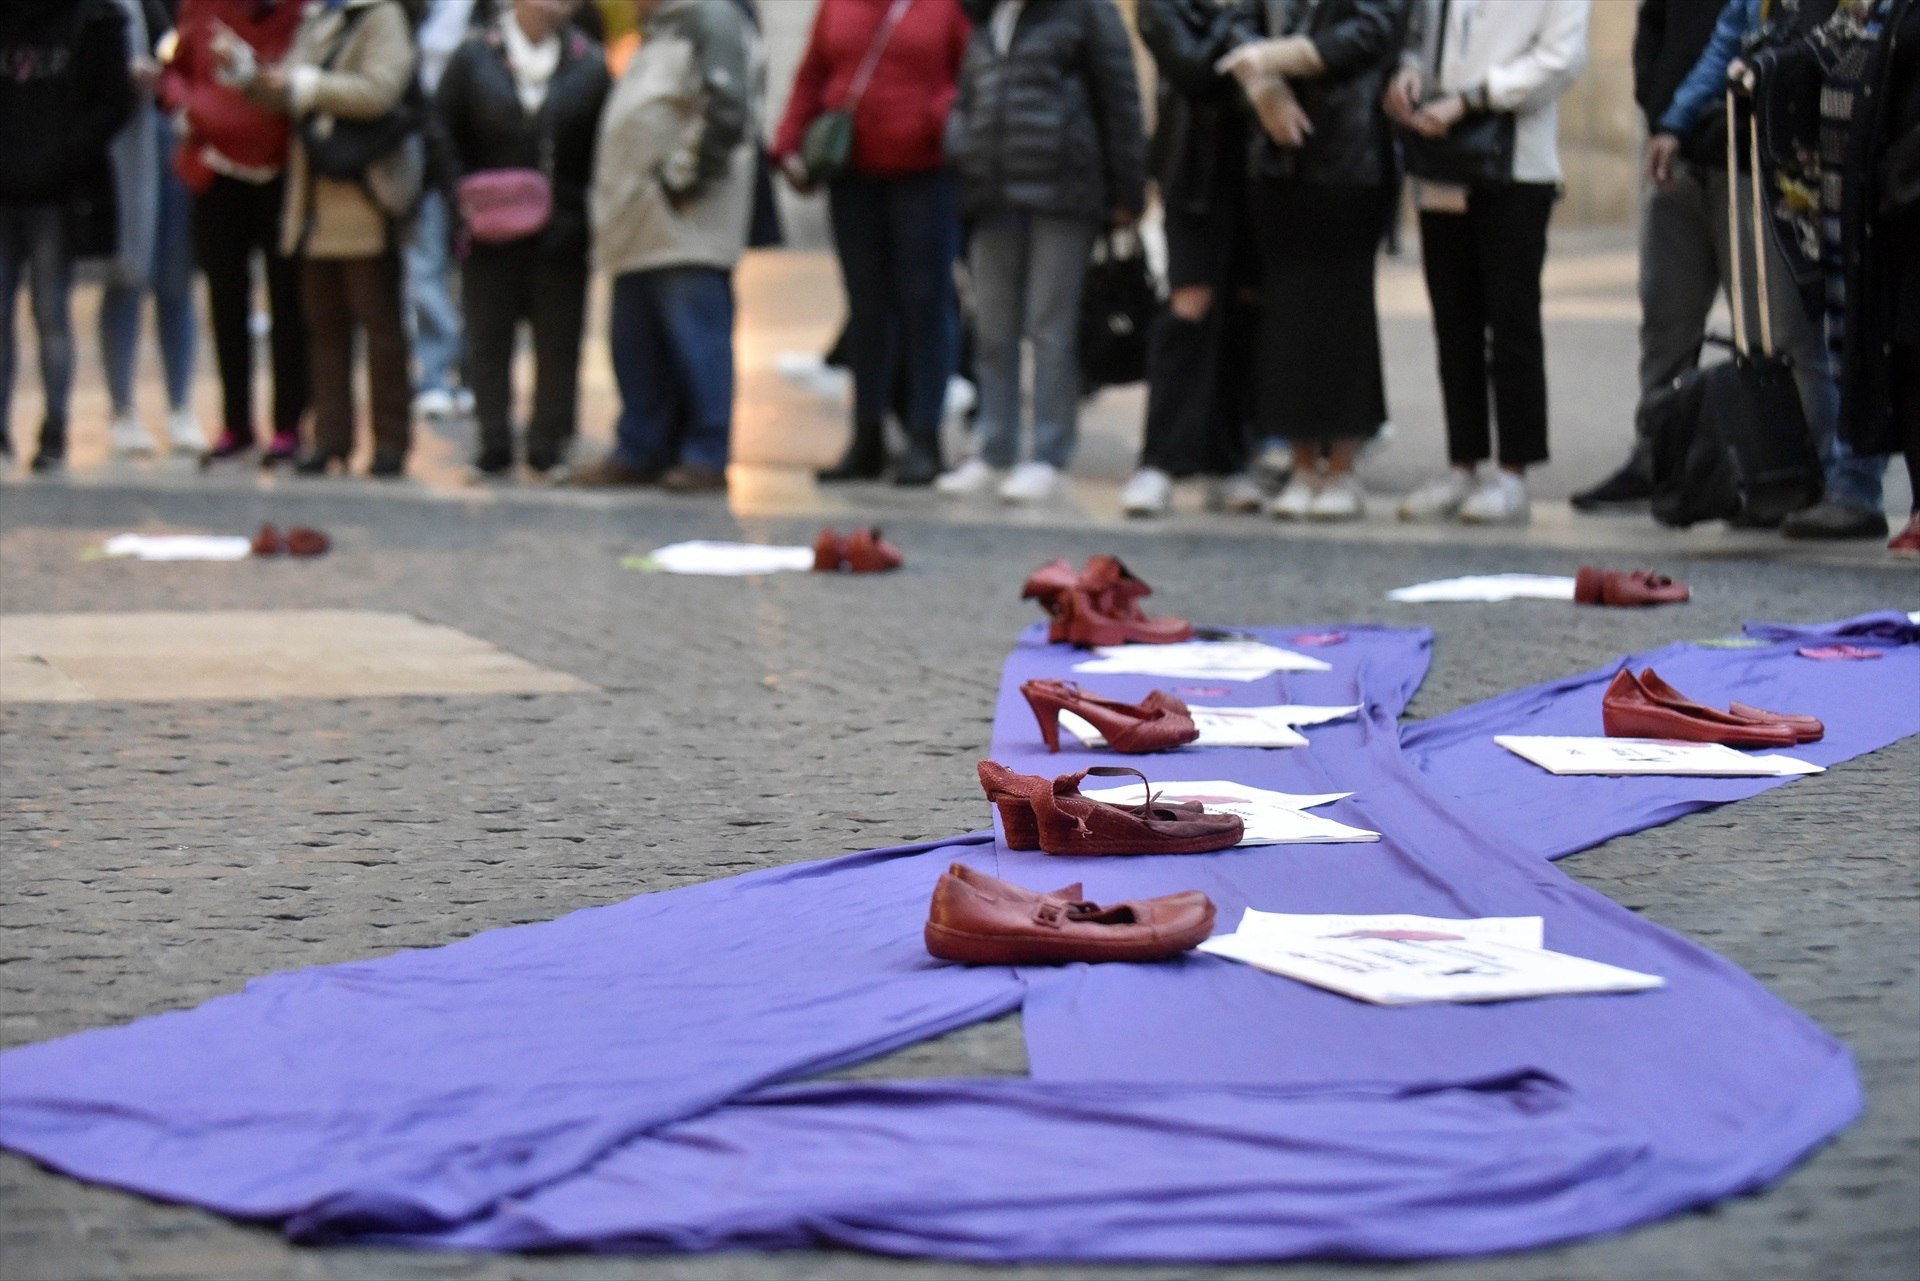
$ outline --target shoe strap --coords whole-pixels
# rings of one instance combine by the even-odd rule
[[[1151,819],[1159,793],[1153,792],[1149,778],[1141,771],[1135,768],[1120,766],[1093,766],[1084,771],[1088,774],[1104,777],[1120,777],[1131,776],[1139,779],[1143,787],[1144,799],[1139,807],[1126,807],[1144,819]]]

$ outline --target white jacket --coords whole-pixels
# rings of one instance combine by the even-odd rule
[[[1417,0],[1408,36],[1409,62],[1423,73],[1426,96],[1472,90],[1484,85],[1490,109],[1516,113],[1513,181],[1532,183],[1557,183],[1563,178],[1558,153],[1558,101],[1572,85],[1587,62],[1591,0],[1445,0],[1447,15],[1443,64],[1434,70],[1441,44],[1438,21],[1444,0]]]

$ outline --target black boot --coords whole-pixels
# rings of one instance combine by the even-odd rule
[[[883,475],[885,468],[884,424],[868,424],[856,424],[852,441],[842,459],[833,467],[816,473],[816,479],[823,483],[878,479]]]
[[[908,449],[895,466],[893,478],[894,485],[902,487],[923,487],[931,485],[943,470],[936,429],[923,437],[917,436],[910,441]]]

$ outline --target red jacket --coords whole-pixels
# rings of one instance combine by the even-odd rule
[[[160,102],[171,115],[184,110],[190,132],[182,143],[177,165],[189,185],[201,191],[212,178],[199,155],[208,146],[235,164],[250,168],[277,169],[285,164],[290,126],[285,116],[258,106],[214,78],[218,65],[210,49],[215,32],[222,23],[253,48],[262,67],[281,62],[290,48],[304,8],[303,0],[281,0],[270,8],[257,0],[183,0],[177,20],[177,46],[159,84]]]
[[[853,169],[860,174],[885,177],[932,170],[944,164],[943,137],[971,27],[958,0],[912,0],[878,61],[866,91],[855,109]],[[773,148],[777,160],[798,152],[806,128],[824,111],[843,108],[858,70],[893,0],[822,0]]]

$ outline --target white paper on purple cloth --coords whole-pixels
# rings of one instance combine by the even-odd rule
[[[1189,747],[1288,748],[1307,746],[1308,739],[1296,728],[1349,719],[1360,711],[1360,707],[1319,707],[1296,705],[1249,707],[1212,707],[1189,704],[1189,712],[1199,736]],[[1071,711],[1060,712],[1060,725],[1087,747],[1096,748],[1106,746],[1106,739],[1094,725]]]
[[[1200,802],[1208,813],[1228,813],[1241,817],[1246,831],[1236,848],[1281,844],[1335,844],[1379,841],[1381,834],[1303,812],[1345,798],[1353,793],[1301,795],[1283,793],[1225,780],[1158,782],[1152,791],[1159,802]],[[1137,783],[1119,787],[1083,790],[1083,796],[1115,804],[1139,806],[1143,799],[1143,788]]]
[[[1127,645],[1096,648],[1097,657],[1074,664],[1072,670],[1079,674],[1126,674],[1188,679],[1258,680],[1280,672],[1329,672],[1331,664],[1260,641],[1193,641],[1162,645]]]
[[[1608,776],[1687,775],[1710,777],[1791,777],[1825,772],[1821,766],[1780,754],[1750,755],[1721,744],[1618,737],[1495,735],[1495,743],[1557,775],[1604,775]]]

